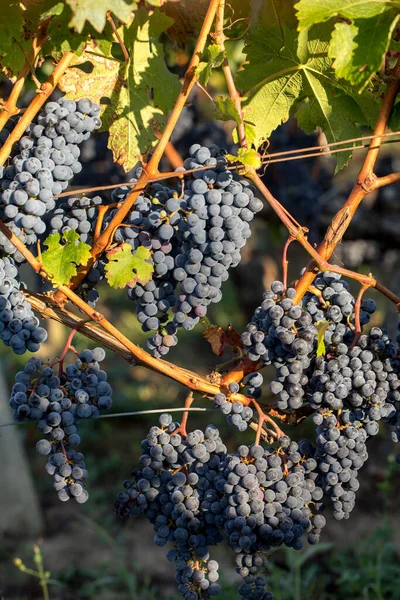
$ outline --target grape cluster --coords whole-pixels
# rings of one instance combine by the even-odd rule
[[[317,449],[316,458],[320,474],[319,481],[324,493],[333,502],[334,515],[337,520],[348,518],[355,504],[355,493],[360,486],[357,478],[358,472],[368,458],[366,447],[367,434],[365,429],[358,429],[352,425],[341,431],[340,420],[333,414],[325,414],[317,413],[314,417],[314,421],[317,425]]]
[[[221,587],[217,582],[219,577],[218,571],[219,567],[218,561],[205,559],[199,561],[196,555],[186,551],[180,551],[173,547],[167,554],[167,557],[170,562],[174,563],[176,572],[174,579],[184,600],[199,600],[201,597],[207,600],[211,597],[219,595]]]
[[[328,322],[329,326],[324,336],[325,343],[336,345],[341,342],[351,345],[354,338],[354,314],[355,300],[349,289],[347,282],[341,279],[341,275],[330,272],[325,272],[317,276],[313,284],[315,292],[308,292],[304,297],[302,305],[305,310],[312,316],[313,323],[324,322]],[[360,323],[362,327],[370,322],[370,315],[374,313],[376,309],[376,303],[371,299],[364,299],[361,304],[360,317]]]
[[[88,494],[85,488],[85,480],[88,474],[85,466],[83,454],[75,450],[82,440],[76,430],[81,419],[96,418],[102,410],[110,409],[112,405],[112,390],[107,380],[107,375],[98,364],[106,357],[103,348],[97,348],[93,350],[83,350],[74,363],[67,366],[64,373],[61,368],[57,374],[52,365],[43,364],[39,358],[31,358],[21,372],[17,372],[10,399],[10,405],[13,409],[13,416],[16,421],[32,420],[38,422],[38,429],[45,437],[39,440],[36,447],[39,454],[49,456],[45,471],[53,477],[53,484],[60,500],[64,501],[75,498],[78,503],[87,502]]]
[[[320,407],[324,393],[325,406],[338,409],[342,406],[340,395],[346,394],[341,377],[336,374],[323,390],[319,390],[316,376],[319,372],[319,367],[324,361],[324,356],[330,356],[331,350],[323,350],[323,356],[317,357],[318,341],[318,327],[322,328],[322,336],[323,347],[333,348],[333,352],[337,354],[340,367],[347,368],[349,361],[347,354],[354,339],[355,299],[349,291],[347,283],[341,280],[339,275],[329,272],[321,273],[315,280],[313,291],[305,294],[301,305],[293,305],[295,290],[289,287],[285,293],[283,283],[276,281],[271,285],[271,289],[264,293],[262,304],[256,310],[242,337],[248,358],[255,362],[260,361],[266,365],[273,364],[276,370],[275,376],[271,382],[270,389],[277,399],[277,407],[281,410],[297,410],[305,403],[310,403],[313,408]],[[362,300],[360,315],[360,324],[364,325],[369,322],[370,316],[376,309],[376,304],[372,299]],[[332,371],[337,367],[337,362],[332,362],[329,367]],[[325,372],[321,379],[329,377]],[[367,383],[363,380],[362,385]]]
[[[311,315],[299,306],[294,305],[293,300],[296,294],[294,288],[288,288],[285,293],[283,284],[276,280],[271,286],[271,290],[265,292],[263,296],[263,302],[255,311],[251,321],[242,335],[242,341],[247,351],[247,356],[254,362],[261,360],[265,365],[273,364],[276,368],[276,378],[270,383],[271,391],[278,396],[277,404],[281,410],[299,408],[303,405],[304,387],[307,382],[305,373],[310,364],[315,347],[317,330],[313,324]]]
[[[154,541],[159,546],[172,545],[166,556],[176,566],[175,580],[184,600],[197,600],[219,594],[217,563],[210,559],[209,547],[220,543],[225,537],[235,553],[237,570],[245,581],[239,590],[243,600],[259,599],[272,600],[272,593],[265,591],[265,580],[262,575],[265,553],[283,544],[300,550],[305,534],[310,544],[318,543],[326,519],[321,515],[323,491],[318,484],[319,474],[315,457],[316,449],[305,439],[298,444],[286,436],[279,439],[277,448],[265,448],[259,445],[240,446],[235,454],[228,453],[215,426],[209,426],[203,431],[197,429],[183,436],[178,423],[173,423],[171,415],[162,414],[157,428],[153,426],[143,442],[139,468],[133,470],[131,479],[124,482],[124,490],[119,493],[115,506],[116,513],[121,517],[145,515],[154,526],[155,534]]]
[[[193,177],[186,182],[184,199],[189,213],[182,231],[182,253],[174,271],[175,279],[181,281],[183,294],[175,308],[175,322],[188,329],[196,323],[209,303],[219,301],[221,296],[220,287],[228,277],[228,268],[237,266],[241,259],[240,250],[246,243],[251,234],[250,223],[263,206],[262,201],[256,197],[254,187],[246,180],[228,170],[228,163],[217,147],[208,148],[195,144],[189,150],[189,157],[184,162],[184,169],[194,169],[205,166],[210,168],[193,173]]]
[[[313,418],[317,428],[317,450],[315,456],[320,474],[319,481],[324,493],[332,501],[336,520],[347,519],[355,504],[355,494],[359,487],[358,472],[368,458],[366,442],[371,437],[377,435],[381,420],[396,425],[399,405],[396,403],[400,393],[399,369],[395,359],[397,351],[386,332],[377,327],[372,327],[368,335],[362,335],[354,347],[348,348],[342,341],[335,347],[329,346],[327,356],[317,359],[317,367],[311,380],[310,404],[319,409]]]
[[[238,590],[242,600],[273,600],[274,597],[273,594],[265,589],[266,581],[264,577],[259,575],[255,576],[247,576],[248,581],[244,583],[240,586]],[[252,557],[246,556],[246,558],[251,558],[252,564],[254,561]],[[258,564],[254,566],[257,568]]]
[[[39,350],[40,344],[47,339],[47,334],[46,330],[39,326],[39,320],[34,316],[30,303],[26,301],[21,286],[18,275],[18,270],[12,258],[5,256],[2,260],[0,257],[0,337],[4,344],[12,349],[15,354],[21,355],[26,351],[35,352]]]
[[[327,345],[327,354],[316,358],[313,373],[309,383],[308,394],[310,405],[314,408],[326,407],[334,410],[347,409],[353,411],[357,409],[368,410],[374,408],[371,413],[372,420],[366,426],[368,435],[375,435],[377,431],[376,421],[381,418],[381,409],[385,412],[387,408],[386,403],[393,377],[389,383],[387,369],[391,365],[391,360],[396,354],[396,348],[391,342],[386,332],[377,327],[372,327],[368,335],[362,335],[355,346],[349,348],[344,342],[339,342],[336,346]]]
[[[62,97],[56,102],[47,102],[42,110],[30,124],[25,135],[15,144],[10,164],[5,168],[1,181],[0,217],[11,231],[28,246],[36,243],[46,231],[46,215],[55,209],[55,196],[65,190],[75,173],[79,173],[82,167],[79,161],[79,144],[90,136],[91,132],[99,128],[102,124],[99,118],[100,106],[85,98],[75,102]],[[23,262],[24,258],[15,248],[5,235],[0,233],[0,248],[6,255],[13,255],[17,263]]]
[[[222,478],[225,495],[221,503],[225,508],[225,532],[229,543],[237,553],[241,553],[254,555],[258,552],[266,552],[272,548],[284,544],[299,550],[303,546],[302,537],[307,530],[309,543],[315,543],[318,539],[325,520],[321,515],[317,515],[319,502],[322,496],[322,491],[315,483],[315,472],[317,464],[313,457],[314,449],[309,442],[303,441],[298,444],[285,436],[279,440],[279,449],[266,449],[259,445],[248,446],[240,446],[236,454],[227,456]],[[246,567],[242,567],[241,574],[246,577],[249,573]],[[309,505],[314,502],[314,509],[312,514]]]
[[[395,414],[392,414],[390,420],[388,421],[393,428],[392,434],[391,435],[393,442],[398,443],[400,440],[400,386],[396,386],[392,384],[392,389],[389,396],[390,400],[396,411]],[[400,321],[398,324],[398,331],[396,339],[397,343],[397,350],[396,357],[393,357],[390,362],[390,366],[392,369],[390,378],[391,382],[396,377],[400,379]],[[400,454],[397,454],[396,461],[400,464]]]
[[[227,450],[214,426],[208,426],[204,432],[197,430],[191,432],[184,438],[179,432],[179,424],[172,421],[171,414],[162,414],[159,421],[160,426],[151,428],[149,434],[142,443],[143,454],[140,459],[140,467],[132,471],[132,479],[124,482],[124,490],[119,493],[115,507],[117,514],[122,517],[129,515],[135,517],[143,512],[153,525],[155,532],[154,542],[161,547],[169,542],[173,545],[166,557],[175,564],[176,572],[175,580],[185,600],[206,599],[219,593],[217,562],[209,560],[209,547],[221,542],[223,538],[219,530],[222,523],[222,517],[219,502],[220,493],[216,490],[213,482]]]
[[[206,315],[208,306],[221,300],[221,285],[228,277],[229,268],[237,266],[241,259],[240,250],[245,244],[251,232],[249,223],[262,208],[262,201],[255,196],[255,190],[249,182],[228,169],[228,163],[222,151],[216,146],[208,148],[195,144],[189,150],[189,157],[185,160],[183,170],[206,167],[202,170],[185,176],[183,193],[159,183],[149,184],[145,193],[139,196],[125,222],[115,231],[114,240],[118,243],[129,243],[134,251],[141,246],[150,249],[154,271],[152,280],[145,285],[138,284],[127,292],[136,305],[137,317],[145,332],[157,332],[148,340],[148,348],[158,357],[166,355],[171,347],[177,344],[177,332],[179,328],[190,330]],[[123,201],[131,190],[127,185],[112,192],[113,203]],[[104,220],[104,226],[108,225],[116,210],[110,210]],[[84,284],[89,285],[88,277]]]
[[[253,410],[250,406],[246,406],[239,402],[231,402],[229,396],[228,397],[223,393],[219,393],[214,396],[213,403],[214,407],[218,409],[222,414],[227,415],[227,423],[237,428],[237,430],[241,432],[247,430],[249,421],[253,418]],[[231,383],[228,390],[232,393],[237,393],[239,390],[239,385],[235,383]]]
[[[93,235],[95,228],[98,215],[98,206],[103,204],[103,200],[99,195],[92,198],[83,197],[70,197],[66,202],[62,202],[51,214],[49,233],[63,233],[70,230],[78,231],[80,241],[91,245],[93,242]]]
[[[355,337],[355,301],[346,282],[334,273],[325,272],[315,279],[313,288],[304,297],[300,306],[294,306],[290,297],[294,294],[289,287],[285,295],[281,282],[274,282],[264,296],[263,303],[256,311],[242,338],[251,360],[275,365],[276,375],[270,385],[271,392],[276,395],[278,408],[295,410],[305,404],[316,412],[313,418],[316,425],[316,448],[310,459],[316,464],[311,477],[317,486],[317,503],[325,499],[332,503],[336,519],[348,518],[355,503],[355,494],[359,486],[358,472],[368,457],[366,441],[378,432],[381,419],[397,427],[400,395],[399,363],[396,348],[385,331],[373,326],[368,334]],[[361,326],[367,324],[376,308],[374,300],[366,299],[361,302],[360,319]],[[319,531],[311,533],[311,539],[319,536]],[[317,331],[322,325],[322,331],[317,342]],[[393,440],[400,438],[395,430]]]

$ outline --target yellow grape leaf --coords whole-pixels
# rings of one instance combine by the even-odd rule
[[[72,66],[64,75],[61,80],[59,86],[62,91],[65,92],[68,98],[76,100],[85,97],[97,103],[104,97],[110,98],[113,92],[119,88],[123,84],[119,79],[120,63],[115,60],[111,60],[104,55],[99,53],[94,41],[92,41],[81,56],[77,57]],[[85,73],[79,66],[89,61],[93,64],[93,71],[90,73]],[[106,109],[108,105],[102,105],[102,112]]]
[[[324,356],[326,352],[325,341],[325,333],[327,330],[329,326],[329,321],[318,321],[315,325],[317,329],[317,357],[322,356]]]
[[[108,252],[107,257],[109,261],[105,267],[106,278],[110,286],[114,288],[134,287],[138,282],[144,285],[151,280],[154,267],[150,261],[151,257],[150,250],[141,246],[134,252],[129,243],[125,243],[120,246]]]
[[[261,158],[257,151],[253,149],[239,148],[237,157],[227,153],[226,158],[232,162],[238,163],[238,162],[246,166],[257,169],[261,167]]]

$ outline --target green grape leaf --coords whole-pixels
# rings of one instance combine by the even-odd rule
[[[196,74],[199,78],[202,85],[206,86],[212,74],[213,69],[220,67],[225,57],[225,53],[221,52],[218,45],[214,44],[207,47],[208,58],[207,62],[200,62],[196,70]]]
[[[234,104],[233,100],[229,97],[225,98],[220,95],[215,99],[216,107],[216,117],[220,120],[227,121],[234,120],[238,125],[242,123],[242,120],[239,113]]]
[[[336,23],[332,36],[329,51],[329,56],[334,59],[333,66],[338,77],[343,77],[358,87],[364,86],[375,72],[380,70],[384,56],[388,49],[392,33],[398,22],[400,15],[391,10],[386,10],[375,16],[365,19],[357,19],[350,23],[342,22]]]
[[[79,32],[81,33],[87,20],[92,25],[97,32],[102,32],[106,24],[106,15],[109,10],[121,21],[125,23],[129,20],[130,16],[136,5],[132,0],[65,0],[72,10],[73,16],[70,24]]]
[[[3,16],[0,25],[0,70],[4,71],[9,78],[12,78],[18,74],[24,63],[25,59],[25,55],[29,50],[31,43],[30,39],[25,39],[23,32],[24,20],[23,13],[20,2],[7,0],[0,0],[0,9]]]
[[[329,326],[329,321],[319,321],[315,323],[317,330],[317,357],[326,355],[325,334]]]
[[[378,15],[388,8],[393,8],[400,9],[400,0],[300,0],[295,6],[299,23],[299,29],[305,29],[310,27],[314,24],[326,21],[333,17],[339,16],[348,19],[368,19]]]
[[[359,136],[360,132],[357,125],[373,125],[377,112],[377,103],[367,90],[360,94],[348,83],[337,78],[328,54],[331,29],[329,24],[317,25],[308,30],[299,33],[292,29],[287,29],[284,24],[271,19],[271,25],[262,25],[254,30],[248,38],[245,49],[247,60],[242,70],[238,74],[238,86],[245,92],[246,100],[243,105],[245,119],[253,124],[256,132],[255,145],[257,147],[270,136],[271,132],[288,119],[292,111],[296,111],[300,126],[308,133],[313,132],[317,126],[321,127],[330,143]],[[350,150],[337,155],[338,170],[346,165],[351,155]]]
[[[65,5],[64,2],[55,0],[44,0],[34,1],[26,0],[23,2],[25,9],[23,13],[24,23],[24,29],[32,33],[32,34],[36,33],[38,23],[49,17],[54,18],[62,14],[65,9]]]
[[[131,58],[129,63],[122,63],[101,53],[92,42],[88,48],[63,77],[59,85],[69,98],[76,99],[87,97],[96,102],[102,104],[102,113],[103,129],[109,132],[108,147],[112,150],[115,160],[128,172],[157,142],[156,133],[164,127],[167,114],[172,107],[180,89],[179,78],[170,72],[165,63],[162,44],[156,38],[171,25],[172,20],[156,10],[151,15],[144,9],[140,9],[135,15],[135,19],[120,31]],[[92,62],[93,68],[92,73],[86,73],[79,67],[88,61]],[[104,98],[108,99],[108,104],[103,103]]]
[[[44,242],[48,249],[42,253],[41,259],[44,268],[52,277],[52,283],[56,285],[61,285],[68,284],[72,277],[76,275],[78,266],[86,265],[91,255],[91,247],[87,244],[83,242],[78,242],[79,238],[79,234],[74,230],[69,230],[64,232],[62,238],[60,233],[50,234]]]
[[[394,40],[396,39],[391,38],[390,40],[389,49],[390,51],[395,52],[400,52],[400,41]]]
[[[133,253],[132,248],[129,243],[125,243],[120,246],[108,252],[107,257],[109,261],[105,268],[106,278],[110,286],[114,288],[134,287],[138,282],[144,285],[152,279],[152,274],[154,270],[154,265],[150,262],[151,256],[150,250],[141,246]]]
[[[42,51],[41,56],[51,56],[58,61],[66,51],[72,51],[78,55],[82,53],[88,41],[92,40],[94,48],[99,50],[110,57],[112,44],[115,40],[111,26],[108,22],[102,33],[98,33],[88,22],[81,33],[72,28],[71,22],[73,15],[71,9],[66,3],[55,0],[26,0],[20,6],[22,12],[23,28],[17,39],[9,48],[8,58],[9,68],[8,74],[19,71],[32,44],[32,38],[36,35],[38,24],[46,19],[51,18],[47,28],[47,38]]]
[[[259,26],[264,27],[266,26],[271,27],[279,26],[284,23],[289,29],[296,29],[298,24],[293,5],[295,0],[286,1],[282,2],[281,0],[263,0],[263,2],[253,3],[252,10],[252,25],[253,29],[259,27]]]
[[[400,130],[400,101],[398,101],[394,106],[389,119],[388,123],[388,127],[391,131],[395,132]]]
[[[261,159],[259,154],[253,149],[239,148],[237,157],[227,153],[226,158],[232,162],[239,163],[252,168],[258,169],[261,165]]]
[[[67,5],[61,3],[61,11],[56,13],[53,17],[48,28],[48,39],[44,47],[44,54],[50,55],[58,61],[65,52],[73,51],[78,56],[82,54],[86,45],[88,40],[88,36],[86,32],[79,33],[70,26],[72,12]]]
[[[257,137],[256,130],[253,124],[249,123],[245,121],[244,124],[246,139],[249,146],[253,146]],[[235,144],[239,144],[239,137],[237,128],[235,128],[232,133],[232,137]]]

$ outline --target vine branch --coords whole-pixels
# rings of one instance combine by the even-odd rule
[[[395,172],[388,175],[380,177],[378,177],[374,180],[373,189],[377,189],[385,186],[394,184],[400,181],[400,172]]]
[[[288,244],[296,239],[310,255],[320,271],[332,271],[359,281],[362,286],[376,287],[376,280],[371,276],[367,277],[340,267],[328,264],[327,260],[331,255],[325,256],[308,242],[305,229],[301,227],[272,194],[262,181],[255,169],[248,169],[247,174],[268,202],[289,232],[289,240],[285,247],[284,258],[286,262],[286,252]],[[365,161],[357,180],[365,182],[368,173],[372,172],[383,137],[391,110],[398,91],[399,83],[398,79],[400,67],[400,60],[395,71],[397,76],[389,82],[387,91],[382,103],[381,109]],[[230,97],[234,103],[239,115],[243,116],[240,96],[237,91],[227,57],[222,65]],[[225,0],[220,0],[217,12],[215,38],[219,45],[221,52],[225,52],[224,40],[226,39],[223,30]],[[390,299],[399,305],[400,299],[390,292]],[[242,134],[245,138],[241,138],[241,143],[247,146],[243,124]],[[383,293],[388,291],[382,285],[379,290]],[[375,177],[371,179],[370,186],[374,184]],[[285,278],[286,274],[287,264],[285,264]],[[365,187],[360,188],[365,192]]]
[[[241,119],[241,123],[237,125],[239,142],[241,147],[246,148],[248,147],[244,123],[243,118],[243,114],[240,95],[237,90],[227,57],[225,56],[222,64],[222,68],[225,78],[230,97]],[[225,0],[220,0],[216,17],[216,27],[214,36],[220,50],[220,52],[226,54],[225,45],[225,41],[227,38],[224,33],[224,24]]]

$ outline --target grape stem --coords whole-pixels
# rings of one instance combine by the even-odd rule
[[[361,336],[362,330],[360,319],[360,315],[362,298],[364,293],[369,287],[368,285],[362,285],[358,294],[354,308],[355,312],[355,337],[352,346],[353,348],[357,343],[360,336]]]
[[[288,266],[289,262],[287,258],[287,254],[289,246],[294,240],[293,236],[289,236],[288,240],[286,242],[283,250],[282,261],[282,269],[283,275],[282,280],[284,287],[285,292],[287,288],[288,269]]]
[[[255,441],[255,444],[259,444],[264,423],[269,423],[273,427],[274,431],[274,437],[277,437],[278,439],[284,435],[284,433],[273,419],[267,414],[265,414],[260,405],[255,399],[251,398],[251,403],[256,409],[258,416],[258,423]]]
[[[35,65],[36,60],[43,46],[47,39],[47,29],[50,22],[50,18],[46,19],[39,25],[36,36],[32,39],[32,45],[30,50],[14,84],[9,97],[6,102],[2,103],[0,115],[0,131],[1,131],[11,116],[18,114],[20,111],[17,107],[17,103],[25,82],[26,78],[31,71],[32,65]]]
[[[225,55],[223,60],[222,67],[230,97],[240,117],[240,122],[237,126],[239,143],[242,148],[248,148],[242,110],[240,95],[237,90],[226,54],[225,45],[225,41],[227,38],[224,33],[225,0],[219,0],[219,3],[216,16],[216,24],[214,37],[219,47],[221,53]]]
[[[123,40],[119,32],[111,15],[111,11],[108,11],[106,15],[107,20],[110,24],[113,31],[117,39],[123,53],[125,62],[129,62],[130,58],[129,53],[127,50]]]
[[[63,350],[61,354],[59,359],[58,359],[53,363],[51,365],[52,367],[55,363],[59,365],[59,370],[58,375],[60,379],[63,373],[63,365],[65,357],[69,351],[73,349],[72,345],[72,341],[77,331],[79,330],[80,326],[76,325],[70,332],[67,339]]]
[[[12,150],[13,145],[23,136],[27,128],[46,101],[52,93],[63,75],[72,62],[75,57],[74,52],[66,52],[63,56],[52,72],[48,80],[42,84],[40,88],[20,119],[14,127],[11,133],[0,150],[0,165],[4,165]]]
[[[174,432],[174,434],[181,434],[185,439],[187,435],[187,423],[189,415],[189,411],[187,410],[183,414],[180,426]],[[191,390],[190,390],[185,400],[184,407],[185,409],[190,409],[194,399],[193,391]]]

